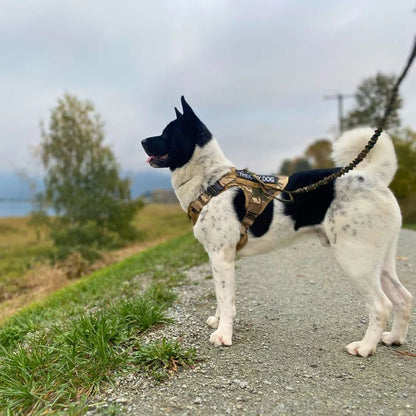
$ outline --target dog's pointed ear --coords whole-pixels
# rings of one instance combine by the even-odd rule
[[[175,111],[177,119],[182,116],[182,115],[179,110],[175,107]]]
[[[195,115],[192,109],[186,101],[184,97],[185,96],[181,96],[181,100],[183,112],[184,116],[194,116],[195,118]]]

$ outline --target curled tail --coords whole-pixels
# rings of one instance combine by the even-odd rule
[[[381,180],[388,186],[393,178],[397,169],[397,160],[393,144],[389,136],[386,132],[382,132],[377,142],[367,155],[365,159],[353,170],[361,171],[365,171]],[[350,163],[364,148],[374,133],[373,129],[365,127],[351,130],[346,132],[338,139],[334,142],[333,147],[332,158],[337,166],[344,166]]]

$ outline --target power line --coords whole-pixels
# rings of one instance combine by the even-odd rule
[[[340,94],[330,95],[326,95],[325,94],[324,99],[328,100],[331,99],[336,99],[338,102],[338,129],[340,134],[342,134],[344,130],[343,127],[343,100],[347,98],[352,98],[356,96],[352,94],[342,94],[338,93]]]

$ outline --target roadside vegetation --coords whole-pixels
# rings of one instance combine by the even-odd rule
[[[95,394],[103,383],[111,383],[120,372],[146,371],[159,381],[195,360],[195,352],[183,348],[178,342],[164,339],[150,344],[145,343],[143,334],[169,322],[165,312],[175,299],[172,288],[184,279],[183,270],[207,260],[205,255],[190,233],[190,222],[178,205],[145,205],[142,200],[130,198],[130,180],[122,178],[112,150],[104,144],[103,122],[91,102],[80,100],[66,93],[52,111],[48,129],[42,125],[39,151],[45,172],[45,192],[35,196],[36,208],[28,218],[0,218],[0,413],[8,415],[85,414],[88,398]],[[54,216],[48,214],[52,207]]]
[[[177,204],[147,204],[135,217],[133,224],[138,233],[140,238],[119,249],[102,249],[101,258],[91,262],[87,262],[78,256],[74,255],[62,261],[51,263],[55,249],[52,241],[47,233],[43,233],[39,238],[34,228],[28,225],[29,218],[0,218],[0,321],[14,313],[29,302],[41,299],[60,288],[69,284],[76,278],[118,261],[152,246],[190,231],[192,227],[187,217]]]
[[[183,270],[208,260],[202,248],[189,233],[97,271],[58,291],[42,302],[31,305],[7,320],[0,329],[0,410],[6,414],[85,414],[87,398],[94,394],[102,383],[112,381],[120,371],[147,371],[159,381],[182,366],[192,365],[196,359],[194,350],[184,350],[178,342],[165,340],[146,345],[142,340],[142,334],[168,321],[165,312],[176,297],[170,289],[184,279]]]

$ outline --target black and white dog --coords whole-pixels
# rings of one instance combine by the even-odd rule
[[[393,145],[388,135],[383,132],[377,144],[354,170],[319,189],[302,195],[296,195],[293,203],[271,202],[250,228],[248,242],[238,253],[239,257],[263,253],[284,245],[306,233],[318,233],[324,243],[330,246],[337,261],[351,281],[365,299],[369,314],[369,324],[363,340],[348,344],[346,348],[350,354],[366,357],[374,353],[380,340],[387,345],[398,345],[403,343],[407,333],[412,297],[400,282],[396,274],[395,259],[396,248],[401,224],[400,208],[388,187],[398,167]],[[189,204],[210,186],[230,171],[234,165],[225,157],[216,140],[182,97],[183,115],[175,108],[177,118],[167,125],[160,136],[150,137],[142,141],[143,148],[149,156],[148,163],[155,168],[170,168],[173,187],[183,209],[187,211]],[[216,292],[217,304],[216,315],[208,318],[207,324],[215,329],[209,340],[216,346],[232,344],[233,320],[236,314],[235,305],[235,270],[236,246],[240,238],[240,222],[245,212],[243,192],[236,186],[212,198],[203,209],[193,230],[195,235],[209,255]],[[353,160],[366,144],[374,132],[368,127],[347,132],[335,142],[332,157],[337,166],[343,166]],[[286,189],[291,190],[313,183],[332,173],[335,169],[324,169],[296,173],[290,177]],[[391,332],[382,332],[392,309],[395,313]]]

